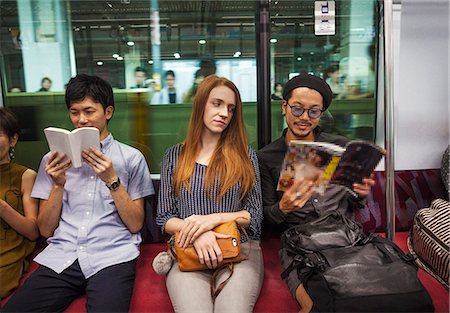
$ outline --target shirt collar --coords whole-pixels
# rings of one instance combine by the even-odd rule
[[[109,133],[107,137],[100,142],[101,152],[105,151],[109,148],[113,141],[113,137],[111,133]]]

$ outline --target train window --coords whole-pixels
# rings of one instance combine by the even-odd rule
[[[271,60],[272,75],[271,79],[273,91],[272,98],[274,103],[272,103],[273,120],[282,119],[281,114],[279,96],[282,87],[290,77],[299,73],[310,73],[324,78],[331,86],[334,96],[333,102],[327,114],[322,119],[322,127],[328,131],[341,134],[353,139],[359,138],[369,140],[374,140],[375,133],[376,93],[376,69],[378,12],[375,0],[348,0],[346,1],[271,1]],[[277,138],[284,124],[279,123],[279,129],[273,129],[272,137]]]
[[[33,125],[38,136],[27,141],[22,140],[17,149],[18,162],[37,169],[41,157],[48,149],[41,130],[47,126],[72,128],[64,102],[64,87],[72,75],[79,73],[97,75],[109,81],[114,88],[116,111],[109,127],[115,138],[140,149],[146,157],[152,173],[158,173],[164,151],[170,146],[184,139],[196,87],[203,78],[212,74],[226,77],[235,82],[239,89],[244,103],[245,119],[250,144],[257,148],[256,115],[256,59],[255,36],[255,1],[219,1],[125,0],[101,1],[79,0],[45,0],[23,1],[1,1],[0,20],[0,49],[1,77],[5,105],[22,112],[19,107],[34,107]],[[31,149],[37,153],[25,153]]]
[[[24,116],[23,112],[34,112],[21,122],[29,136],[24,136],[17,147],[18,162],[36,169],[41,157],[48,149],[41,130],[48,126],[72,128],[64,102],[64,86],[72,76],[78,73],[97,75],[109,81],[113,87],[116,101],[116,111],[109,127],[115,138],[140,149],[146,157],[152,173],[158,173],[164,151],[171,145],[184,139],[196,86],[206,76],[214,73],[231,79],[239,87],[244,105],[244,114],[249,144],[257,148],[256,93],[257,88],[255,15],[258,1],[215,1],[123,0],[100,1],[80,0],[40,0],[28,1],[0,1],[0,78],[4,103]],[[316,35],[314,31],[314,6],[317,1],[270,1],[271,23],[271,56],[272,82],[284,83],[295,73],[309,72],[328,78],[335,91],[335,99],[323,126],[352,138],[373,139],[375,120],[375,81],[376,26],[377,14],[373,0],[335,1],[335,35]],[[277,138],[284,126],[279,101],[273,100],[272,105],[272,138]]]

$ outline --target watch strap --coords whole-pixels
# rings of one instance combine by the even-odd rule
[[[109,183],[105,183],[106,187],[110,190],[113,191],[117,190],[120,186],[121,184],[120,179],[118,176],[117,179],[113,180],[112,182],[108,184]]]

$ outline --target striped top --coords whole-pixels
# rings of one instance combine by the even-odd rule
[[[157,212],[157,223],[163,230],[166,223],[169,219],[175,217],[184,219],[194,214],[199,215],[204,215],[216,213],[235,212],[243,210],[247,210],[250,214],[251,218],[250,225],[248,232],[250,239],[259,240],[261,235],[261,224],[263,216],[260,177],[257,157],[255,151],[249,147],[249,155],[256,174],[255,183],[251,191],[240,201],[240,183],[236,184],[225,193],[220,202],[218,202],[218,183],[215,184],[213,191],[210,196],[204,186],[204,182],[207,166],[196,163],[193,174],[190,179],[190,191],[186,190],[182,183],[179,197],[176,196],[172,181],[179,155],[183,144],[176,144],[167,150],[164,156],[161,169],[161,176],[159,198]],[[244,235],[240,240],[245,241]]]

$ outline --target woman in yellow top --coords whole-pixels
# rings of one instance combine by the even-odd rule
[[[30,196],[36,176],[36,172],[21,165],[12,162],[14,155],[14,147],[18,140],[20,129],[16,118],[9,110],[0,108],[0,275],[1,279],[0,288],[0,298],[4,298],[10,294],[19,284],[19,280],[28,267],[27,257],[33,250],[35,245],[34,240],[38,239],[39,233],[37,223],[38,201]]]

